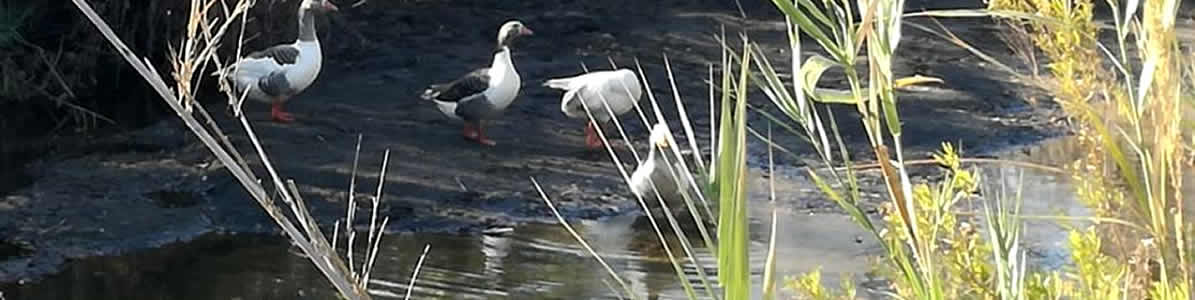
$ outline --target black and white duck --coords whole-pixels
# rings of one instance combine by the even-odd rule
[[[295,120],[291,114],[283,110],[283,105],[291,98],[300,93],[312,84],[319,74],[322,64],[322,53],[315,26],[315,16],[329,12],[338,10],[337,6],[326,0],[303,0],[299,6],[298,15],[299,30],[297,40],[291,43],[277,45],[251,53],[232,66],[233,70],[230,74],[237,97],[248,91],[247,98],[272,104],[271,117],[275,122],[289,122]]]
[[[450,118],[464,121],[463,136],[468,139],[485,145],[494,146],[495,142],[485,137],[482,122],[497,117],[517,98],[521,85],[521,80],[511,58],[511,44],[517,37],[532,35],[534,32],[517,20],[507,21],[499,30],[496,47],[491,66],[474,70],[451,82],[431,85],[422,93],[422,99],[433,101],[444,114]]]
[[[625,68],[623,69],[591,72],[577,76],[546,80],[544,86],[565,91],[561,101],[561,111],[570,118],[584,119],[588,117],[585,108],[588,108],[593,117],[592,121],[588,122],[585,131],[586,137],[585,142],[587,147],[591,149],[599,148],[603,145],[600,137],[596,134],[595,127],[631,110],[639,100],[642,94],[642,90],[638,78],[634,72]]]

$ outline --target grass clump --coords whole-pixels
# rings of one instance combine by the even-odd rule
[[[917,16],[998,16],[1045,54],[1051,78],[1046,85],[1064,110],[1073,119],[1084,156],[1070,166],[1077,198],[1097,211],[1086,228],[1074,228],[1068,235],[1072,264],[1052,272],[1029,265],[1021,239],[1020,193],[1012,206],[1005,197],[976,197],[980,177],[960,164],[963,159],[949,143],[933,159],[946,170],[946,176],[938,183],[914,184],[909,180],[901,147],[901,125],[894,88],[903,85],[937,81],[931,77],[894,78],[891,67],[901,34],[903,0],[838,1],[776,0],[772,2],[786,17],[794,75],[784,80],[759,48],[748,42],[742,54],[724,50],[723,66],[753,62],[758,72],[745,75],[797,126],[783,126],[806,138],[830,172],[827,176],[809,169],[808,174],[825,194],[845,210],[855,222],[881,240],[884,253],[876,266],[889,282],[888,296],[904,299],[1191,299],[1193,242],[1182,186],[1186,170],[1190,170],[1195,142],[1191,129],[1192,95],[1189,84],[1195,69],[1188,58],[1178,56],[1174,30],[1178,1],[1127,2],[1107,1],[1119,11],[1115,14],[1117,46],[1115,53],[1096,39],[1101,32],[1093,20],[1094,3],[1089,0],[996,0],[986,9],[927,12]],[[888,194],[880,225],[863,213],[858,176],[832,113],[820,114],[815,104],[852,105],[858,111]],[[820,286],[820,271],[788,278],[783,285],[813,299],[851,299],[858,293],[848,279],[839,293]],[[842,67],[849,87],[844,91],[816,86],[823,71]],[[723,114],[728,100],[743,101],[742,86],[723,78]],[[801,58],[802,36],[812,38],[826,55]],[[960,201],[981,200],[983,215],[958,211]],[[719,242],[728,231],[723,226],[736,226],[737,218],[720,218]],[[711,174],[740,166],[715,164]],[[722,145],[714,157],[737,153]],[[743,282],[723,282],[728,291]],[[720,271],[734,266],[719,260]],[[1137,57],[1130,57],[1130,46],[1137,46]],[[717,136],[736,136],[724,128]],[[766,115],[778,124],[788,122]],[[729,300],[743,295],[726,293]]]
[[[947,299],[969,298],[988,294],[993,290],[988,287],[994,278],[993,267],[989,260],[992,251],[990,245],[983,240],[975,225],[969,223],[954,214],[955,205],[978,191],[978,180],[972,171],[963,169],[958,162],[958,154],[947,144],[936,160],[949,170],[945,179],[936,184],[917,184],[913,186],[913,210],[918,211],[913,228],[920,235],[913,235],[891,205],[885,205],[883,210],[885,227],[891,229],[880,233],[889,249],[896,249],[910,242],[918,247],[926,249],[926,255],[940,259],[924,265],[932,268],[927,274],[932,277],[922,281],[941,286],[940,292]],[[906,297],[914,297],[919,292],[909,289],[917,284],[908,276],[898,276],[909,261],[891,260],[881,266],[882,273],[893,279],[897,294]]]
[[[114,121],[79,104],[94,82],[97,56],[68,41],[76,41],[76,34],[64,32],[55,41],[43,41],[31,36],[44,29],[33,24],[51,14],[46,2],[0,0],[0,104],[11,110],[27,110],[37,113],[43,110],[56,111],[50,114],[58,124],[41,125],[57,128],[68,122],[75,125],[75,129],[89,129],[101,122],[110,123]],[[13,114],[11,125],[0,119],[0,129],[6,126],[18,126],[24,123],[38,123],[42,121],[24,117],[20,114]],[[28,132],[0,132],[0,135],[8,134],[18,136]]]
[[[376,192],[371,198],[372,210],[364,255],[358,263],[354,261],[353,248],[357,240],[354,225],[357,162],[355,158],[350,182],[347,215],[343,223],[337,221],[334,226],[332,240],[328,239],[310,213],[293,179],[284,179],[274,168],[246,117],[242,113],[236,119],[249,138],[253,149],[268,173],[266,181],[259,178],[220,127],[196,98],[201,76],[196,76],[210,70],[224,70],[224,64],[241,58],[239,53],[244,40],[243,31],[236,39],[237,56],[231,59],[217,54],[226,35],[234,25],[243,28],[247,18],[246,13],[255,3],[251,0],[191,0],[187,17],[188,23],[176,48],[170,48],[174,85],[168,84],[148,60],[139,58],[99,15],[86,0],[73,0],[74,5],[79,9],[125,61],[150,85],[183,123],[212,153],[268,215],[332,285],[343,299],[364,300],[372,298],[368,291],[370,276],[389,217],[379,219],[377,214],[389,159],[389,151],[385,152]],[[336,246],[340,242],[341,224],[343,224],[347,251],[346,257],[341,257]],[[412,277],[417,276],[429,248],[425,247]],[[239,97],[230,90],[225,90],[225,95],[231,103]],[[416,279],[412,278],[405,298],[409,298]],[[360,136],[356,147],[359,155]]]
[[[723,43],[722,73],[717,81],[711,67],[709,82],[711,86],[710,109],[719,113],[720,119],[711,125],[710,131],[719,133],[709,146],[714,150],[708,162],[703,160],[688,116],[681,113],[683,130],[689,141],[690,161],[674,138],[652,92],[645,93],[654,109],[654,121],[649,121],[648,115],[637,104],[635,109],[644,124],[659,124],[669,131],[666,151],[673,151],[672,155],[661,155],[665,164],[677,166],[669,169],[675,179],[689,181],[689,190],[682,194],[687,215],[667,213],[653,214],[653,208],[662,206],[664,212],[675,211],[667,204],[681,199],[662,199],[658,194],[653,200],[635,196],[670,262],[687,297],[694,299],[750,299],[752,295],[748,208],[746,177],[747,94],[752,56],[748,41],[744,40],[744,46],[739,50]],[[556,211],[549,197],[544,193],[533,177],[531,181],[561,223],[586,250],[605,267],[607,272],[621,290],[615,291],[631,299],[644,299],[629,288],[620,274],[611,269],[601,255],[589,247],[584,238],[575,232],[565,219]],[[700,236],[705,248],[714,254],[716,261],[712,266],[701,262],[689,238],[694,232]],[[597,133],[605,142],[607,152],[616,163],[622,161],[605,132],[599,127]],[[774,298],[776,285],[765,283],[760,293],[766,298]],[[617,167],[630,187],[629,172],[619,163]],[[620,121],[615,117],[616,127],[623,139],[629,143],[632,139],[621,131]],[[766,267],[762,278],[774,278],[774,268]],[[673,93],[678,109],[683,112],[684,104],[677,93]],[[775,256],[773,246],[768,253],[768,265],[774,264]],[[707,232],[705,224],[717,224],[714,235]],[[636,163],[642,163],[633,147],[629,147]],[[692,264],[696,274],[686,272],[685,264]],[[711,268],[717,270],[716,276],[704,271]],[[646,90],[651,91],[650,83],[644,80]],[[586,111],[603,108],[585,107]],[[675,80],[670,81],[675,91]],[[671,66],[666,58],[665,66]],[[672,79],[671,68],[667,72]],[[640,77],[645,79],[640,68]],[[668,161],[677,157],[679,161]]]
[[[857,299],[856,288],[850,275],[845,275],[841,280],[841,285],[838,291],[830,290],[824,287],[822,282],[820,268],[815,270],[793,278],[786,280],[785,288],[802,292],[805,297],[812,300],[848,300]]]
[[[1175,32],[1179,1],[1106,1],[1112,12],[1116,41],[1111,48],[1095,38],[1099,33],[1091,17],[1092,1],[1030,0],[1005,0],[991,3],[994,8],[1015,9],[1049,15],[1059,20],[1061,24],[1027,23],[1034,28],[1029,34],[1052,62],[1049,66],[1058,87],[1055,100],[1076,120],[1076,134],[1087,153],[1071,166],[1076,184],[1076,196],[1101,217],[1127,220],[1136,226],[1095,225],[1084,234],[1072,233],[1072,244],[1085,296],[1107,299],[1114,296],[1160,299],[1190,299],[1192,290],[1192,240],[1189,220],[1191,200],[1182,193],[1183,182],[1192,166],[1192,131],[1183,129],[1192,126],[1192,103],[1189,97],[1191,86],[1184,84],[1183,70],[1193,66],[1180,55]],[[1119,294],[1107,285],[1129,288]],[[1118,278],[1120,282],[1099,282],[1095,279]],[[1128,262],[1123,266],[1115,266],[1119,262]]]
[[[1024,32],[1047,57],[1055,99],[1076,122],[1077,137],[1086,153],[1071,166],[1078,199],[1095,210],[1094,225],[1070,232],[1069,245],[1073,264],[1061,271],[1025,270],[1023,252],[1016,252],[1019,226],[1014,215],[986,208],[988,239],[979,239],[952,232],[958,216],[944,209],[957,201],[943,195],[966,190],[953,189],[962,175],[947,154],[936,158],[950,169],[944,183],[936,189],[921,185],[913,187],[913,205],[902,206],[894,192],[885,214],[886,227],[896,234],[885,234],[888,276],[899,298],[937,299],[944,298],[1020,299],[1059,298],[1088,299],[1191,299],[1192,240],[1188,223],[1190,200],[1183,197],[1182,187],[1195,141],[1188,130],[1192,102],[1183,97],[1182,70],[1185,62],[1178,56],[1174,28],[1178,1],[1148,1],[1138,16],[1138,2],[1107,1],[1115,10],[1124,9],[1115,14],[1118,48],[1115,53],[1096,39],[1100,32],[1092,19],[1092,1],[1042,0],[1003,0],[991,2],[989,15],[1010,16],[996,11],[1016,11],[1036,18],[1005,18],[1010,24],[1027,28]],[[822,189],[851,212],[856,202],[828,186]],[[818,295],[821,291],[804,285],[806,295]],[[869,221],[855,218],[865,228],[873,228]],[[1129,56],[1131,46],[1136,46],[1138,57]],[[941,238],[925,239],[942,233]]]
[[[11,1],[0,1],[0,48],[6,48],[14,46],[22,37],[21,34],[24,29],[30,23],[29,19],[35,12],[36,6],[30,5],[21,6],[8,3]]]

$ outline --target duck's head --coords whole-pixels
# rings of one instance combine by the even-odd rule
[[[533,31],[518,20],[512,20],[503,24],[498,33],[498,48],[509,46],[517,37],[528,35],[526,36],[533,35]]]
[[[659,147],[661,149],[668,149],[670,145],[668,139],[670,134],[665,124],[663,123],[658,123],[653,126],[650,136],[650,141],[655,147]]]
[[[300,10],[305,13],[310,12],[318,14],[321,14],[329,12],[338,11],[338,7],[328,0],[304,0],[300,6]]]

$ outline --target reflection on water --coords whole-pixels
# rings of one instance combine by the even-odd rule
[[[1055,216],[1084,217],[1091,216],[1092,212],[1075,198],[1070,173],[1060,174],[1029,168],[1021,168],[1003,165],[985,165],[982,169],[987,190],[996,191],[1002,189],[1012,198],[1018,186],[1024,200],[1021,214],[1033,216]],[[1076,220],[1065,221],[1056,219],[1047,220],[1041,219],[1027,220],[1024,229],[1023,238],[1030,252],[1030,264],[1049,269],[1058,268],[1069,262],[1069,254],[1066,229],[1064,225],[1082,229],[1092,223]],[[1064,167],[1078,160],[1087,151],[1072,137],[1064,137],[1051,140],[1019,152],[1000,156],[1005,159],[1028,162],[1055,167]],[[1183,179],[1182,192],[1188,207],[1195,207],[1195,191],[1195,173],[1187,171]],[[1191,217],[1195,217],[1195,210],[1187,210]]]
[[[378,299],[402,298],[415,263],[425,244],[432,246],[416,283],[413,299],[616,299],[615,286],[601,266],[584,251],[558,224],[533,224],[519,227],[501,236],[469,236],[445,234],[396,234],[385,237],[374,271],[371,292]],[[280,238],[240,236],[207,236],[197,241],[120,257],[87,259],[71,264],[69,270],[32,285],[0,288],[8,300],[27,299],[334,299],[333,290],[307,260]],[[846,218],[839,215],[781,216],[779,223],[778,268],[782,275],[808,271],[821,265],[830,284],[845,274],[859,274],[867,270],[865,257],[875,244],[869,241],[858,242],[856,237],[866,237]],[[574,225],[625,280],[635,293],[653,299],[684,299],[684,293],[653,232],[638,216],[626,215],[599,221],[578,222]],[[766,247],[766,235],[753,236],[753,265],[761,267]],[[707,266],[713,265],[713,259],[705,249],[697,249],[699,260]],[[699,282],[694,264],[685,264],[684,270],[695,284]],[[757,221],[753,231],[766,232],[768,222]],[[757,269],[755,279],[757,285],[763,271]],[[693,237],[690,242],[700,246],[700,238]],[[714,270],[707,268],[705,272],[716,277]]]
[[[1018,192],[1023,200],[1020,214],[1028,216],[1065,216],[1078,217],[1091,216],[1091,212],[1075,198],[1073,186],[1070,185],[1070,174],[1031,168],[1025,168],[1003,164],[984,164],[979,167],[983,183],[982,192],[989,201],[999,198],[1006,199],[1008,205],[1013,205]],[[1023,220],[1022,242],[1028,252],[1029,265],[1047,269],[1058,269],[1069,262],[1069,252],[1067,238],[1067,228],[1063,225],[1081,228],[1088,222],[1033,218]],[[1076,160],[1083,152],[1071,137],[1051,140],[1019,152],[1001,155],[1002,159],[1033,163],[1053,167],[1062,167]]]
[[[425,244],[432,245],[413,293],[415,299],[617,299],[616,283],[610,280],[603,268],[557,224],[529,224],[502,235],[462,235],[427,233],[391,234],[384,239],[371,282],[371,293],[378,299],[403,298],[412,270]],[[27,299],[334,299],[333,290],[307,260],[280,238],[211,235],[194,242],[119,257],[86,259],[72,264],[66,271],[30,286],[0,286],[6,300]],[[835,214],[810,215],[783,206],[778,220],[777,269],[781,276],[794,275],[822,267],[824,284],[835,287],[844,275],[860,280],[868,268],[868,258],[877,254],[877,243],[844,216]],[[573,224],[637,294],[651,299],[685,299],[684,294],[654,232],[636,215],[625,215],[597,221],[586,221]],[[984,180],[983,193],[990,199],[1002,192],[1011,198],[1019,187],[1024,199],[1022,214],[1084,216],[1090,213],[1075,200],[1067,175],[1006,165],[987,164],[979,166]],[[1054,220],[1028,220],[1023,234],[1033,265],[1056,268],[1067,264],[1066,230]],[[762,266],[772,205],[766,202],[767,178],[752,173],[752,266]],[[1029,150],[1000,157],[1058,167],[1071,161],[1081,152],[1067,139],[1059,139]],[[817,197],[816,190],[803,180],[777,175],[776,193],[789,197]],[[690,237],[702,266],[713,266],[713,259],[697,237]],[[692,282],[701,286],[694,263],[682,266]],[[762,271],[757,269],[753,279],[757,290]],[[715,277],[714,269],[702,270]],[[353,263],[360,264],[360,252]]]

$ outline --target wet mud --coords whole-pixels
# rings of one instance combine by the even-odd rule
[[[644,1],[449,1],[368,1],[355,9],[344,3],[340,13],[318,27],[327,58],[318,81],[287,105],[298,121],[288,124],[269,123],[267,106],[248,102],[245,109],[273,164],[283,177],[293,179],[323,227],[344,216],[356,143],[362,137],[357,194],[375,193],[385,151],[390,153],[379,214],[390,217],[390,232],[444,232],[468,234],[531,222],[555,222],[529,180],[535,177],[565,216],[571,219],[600,219],[637,210],[613,162],[604,154],[584,150],[584,121],[566,118],[559,110],[560,92],[539,86],[547,78],[579,74],[582,63],[590,69],[608,69],[611,61],[621,66],[640,65],[672,127],[680,128],[664,62],[666,55],[702,147],[707,149],[709,117],[706,79],[710,65],[719,60],[720,48],[713,38],[723,25],[731,37],[745,31],[785,73],[789,57],[781,18],[766,1]],[[1,185],[0,204],[0,283],[35,279],[74,259],[156,247],[210,233],[275,233],[276,226],[211,154],[174,118],[141,129],[88,138],[81,146],[39,159],[21,168],[16,184]],[[968,154],[983,155],[1065,134],[1059,111],[1040,91],[989,68],[972,55],[936,37],[908,29],[894,66],[897,76],[922,75],[943,78],[946,83],[899,92],[906,159],[925,158],[945,141],[961,143]],[[498,25],[515,17],[536,32],[514,45],[514,63],[525,83],[519,97],[501,119],[487,123],[487,134],[498,146],[484,147],[462,139],[460,125],[417,96],[427,84],[448,81],[472,69],[488,64]],[[954,33],[1017,68],[1017,60],[996,36],[999,25],[979,19],[943,21]],[[800,186],[810,187],[798,168],[815,157],[799,136],[776,130],[776,140],[801,158],[777,156],[778,172]],[[852,107],[831,107],[854,158],[870,157],[865,136]],[[223,99],[205,104],[260,176],[265,174],[243,129],[224,114]],[[778,194],[778,206],[791,211],[835,212],[836,208],[811,188]],[[644,153],[648,127],[629,115],[622,118],[631,141]],[[909,1],[909,10],[939,7],[980,7],[979,1]],[[750,137],[751,165],[762,168],[767,161],[765,144]],[[778,115],[763,95],[754,90],[751,104]],[[256,44],[287,42],[293,35],[261,35]],[[828,73],[822,84],[840,88],[845,82],[840,74]],[[762,132],[769,121],[755,113],[749,123]],[[620,150],[624,167],[633,168],[628,149]],[[650,110],[646,95],[640,104]]]

